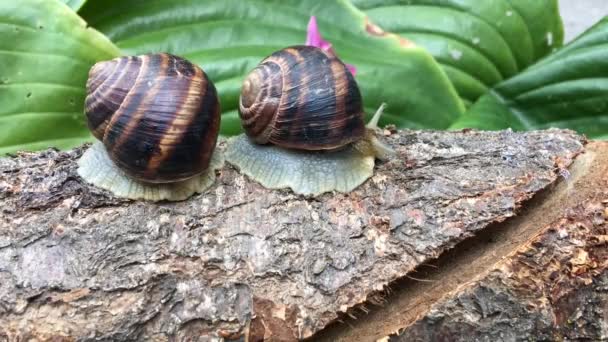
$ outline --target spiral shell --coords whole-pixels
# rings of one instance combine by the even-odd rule
[[[265,59],[248,75],[243,84],[239,106],[239,112],[243,127],[247,135],[258,144],[270,143],[282,147],[305,150],[329,150],[338,148],[361,139],[365,133],[365,128],[361,95],[353,76],[339,59],[318,48],[310,46],[292,46],[276,52]]]
[[[98,63],[90,70],[85,107],[88,125],[94,136],[102,141],[112,161],[129,176],[141,181],[153,183],[168,183],[187,179],[204,171],[208,166],[217,141],[220,124],[220,106],[215,87],[203,70],[183,58],[163,53],[138,56],[122,57]]]

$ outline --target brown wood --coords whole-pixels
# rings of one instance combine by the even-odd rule
[[[392,283],[389,290],[375,295],[383,300],[380,306],[368,305],[367,313],[356,307],[351,310],[351,315],[360,318],[355,321],[346,316],[343,323],[334,324],[317,335],[317,339],[324,341],[374,341],[379,340],[402,341],[507,341],[538,340],[554,341],[571,340],[598,341],[608,339],[608,296],[608,186],[608,142],[592,142],[570,168],[567,177],[541,191],[518,212],[518,216],[501,223],[491,225],[474,237],[463,242],[431,263],[422,265],[403,279]]]
[[[378,166],[375,176],[351,194],[327,194],[314,199],[297,196],[288,191],[268,191],[227,166],[220,173],[217,183],[205,194],[183,202],[159,204],[121,200],[83,183],[75,173],[75,160],[83,153],[81,148],[65,152],[24,153],[0,162],[0,339],[52,338],[142,340],[207,336],[228,338],[286,340],[310,337],[338,319],[346,323],[332,325],[326,332],[340,338],[367,320],[373,322],[374,313],[391,309],[387,302],[368,315],[363,313],[369,307],[392,298],[385,292],[408,277],[419,278],[413,273],[450,249],[461,251],[475,234],[481,235],[533,204],[541,207],[548,190],[578,155],[584,151],[585,140],[571,132],[552,130],[532,133],[494,132],[429,132],[411,131],[387,132],[387,141],[398,151],[398,158]],[[361,333],[359,341],[390,335],[392,327],[420,330],[410,335],[424,340],[430,328],[423,326],[433,309],[457,299],[459,287],[441,297],[431,297],[414,318],[386,326],[376,319],[376,336]],[[358,321],[345,321],[348,315],[359,317]],[[514,242],[511,250],[522,248],[520,242]],[[446,333],[463,331],[445,329]]]

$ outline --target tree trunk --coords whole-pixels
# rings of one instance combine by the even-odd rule
[[[354,341],[393,340],[488,340],[606,338],[608,329],[606,198],[608,145],[587,142],[570,131],[550,130],[536,133],[386,131],[386,140],[399,152],[396,159],[378,166],[374,177],[350,194],[327,194],[314,198],[299,197],[286,190],[267,190],[225,165],[215,185],[206,193],[178,203],[153,203],[122,200],[84,183],[75,173],[76,162],[84,148],[63,152],[24,153],[0,160],[0,340],[48,339],[111,340],[261,340],[292,340],[305,338]],[[576,158],[569,177],[567,169]]]

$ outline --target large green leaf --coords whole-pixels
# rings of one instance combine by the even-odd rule
[[[491,92],[484,96],[458,121],[454,124],[453,128],[471,127],[485,129],[501,129],[509,127],[518,130],[540,129],[550,127],[559,127],[575,129],[593,138],[608,138],[608,16],[573,42],[547,57],[517,76],[498,85]]]
[[[84,4],[86,0],[59,0],[66,4],[75,11],[78,11]]]
[[[533,44],[535,61],[549,54],[562,46],[564,37],[564,30],[562,20],[559,11],[558,0],[508,0],[515,12],[521,16],[526,23]]]
[[[397,33],[419,45],[428,49],[441,64],[463,99],[473,102],[490,88],[504,79],[511,77],[551,51],[552,46],[561,46],[563,39],[563,31],[556,0],[495,0],[491,1],[469,0],[351,0],[355,5],[366,12],[375,23],[388,31]]]
[[[57,0],[21,0],[19,1],[0,1],[0,84],[0,154],[23,149],[38,149],[53,146],[64,148],[74,146],[89,138],[89,133],[85,126],[82,110],[84,105],[85,85],[89,69],[96,61],[111,58],[120,53],[103,35],[91,29],[67,6]]]
[[[446,128],[463,112],[463,106],[450,82],[426,50],[405,45],[394,35],[372,35],[366,29],[366,16],[347,1],[300,0],[224,0],[152,0],[148,1],[130,0],[89,0],[80,12],[90,24],[107,35],[127,54],[138,54],[159,51],[164,51],[183,56],[201,65],[215,83],[221,98],[223,112],[222,134],[235,134],[241,130],[237,109],[241,83],[246,73],[272,52],[287,46],[305,43],[307,23],[311,15],[316,15],[323,38],[332,42],[337,53],[346,63],[354,64],[357,68],[356,78],[361,88],[367,112],[371,113],[383,102],[388,102],[388,107],[382,123],[396,123],[399,127],[430,128]]]

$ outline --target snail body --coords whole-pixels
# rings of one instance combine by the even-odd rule
[[[85,103],[85,112],[89,129],[98,140],[80,159],[78,173],[88,182],[110,191],[120,197],[151,200],[182,200],[197,192],[201,192],[212,183],[215,176],[214,170],[222,166],[222,158],[218,153],[214,153],[220,126],[220,106],[215,87],[199,67],[182,58],[164,53],[122,57],[95,64],[90,70]]]
[[[300,194],[315,195],[330,191],[350,192],[373,174],[375,158],[385,159],[393,152],[376,138],[374,130],[382,109],[377,112],[371,123],[366,126],[360,92],[352,75],[338,58],[318,48],[309,46],[292,46],[276,52],[265,59],[248,75],[243,83],[239,105],[239,113],[245,134],[231,140],[226,151],[227,161],[236,166],[245,174],[269,188],[281,188],[288,187]]]

